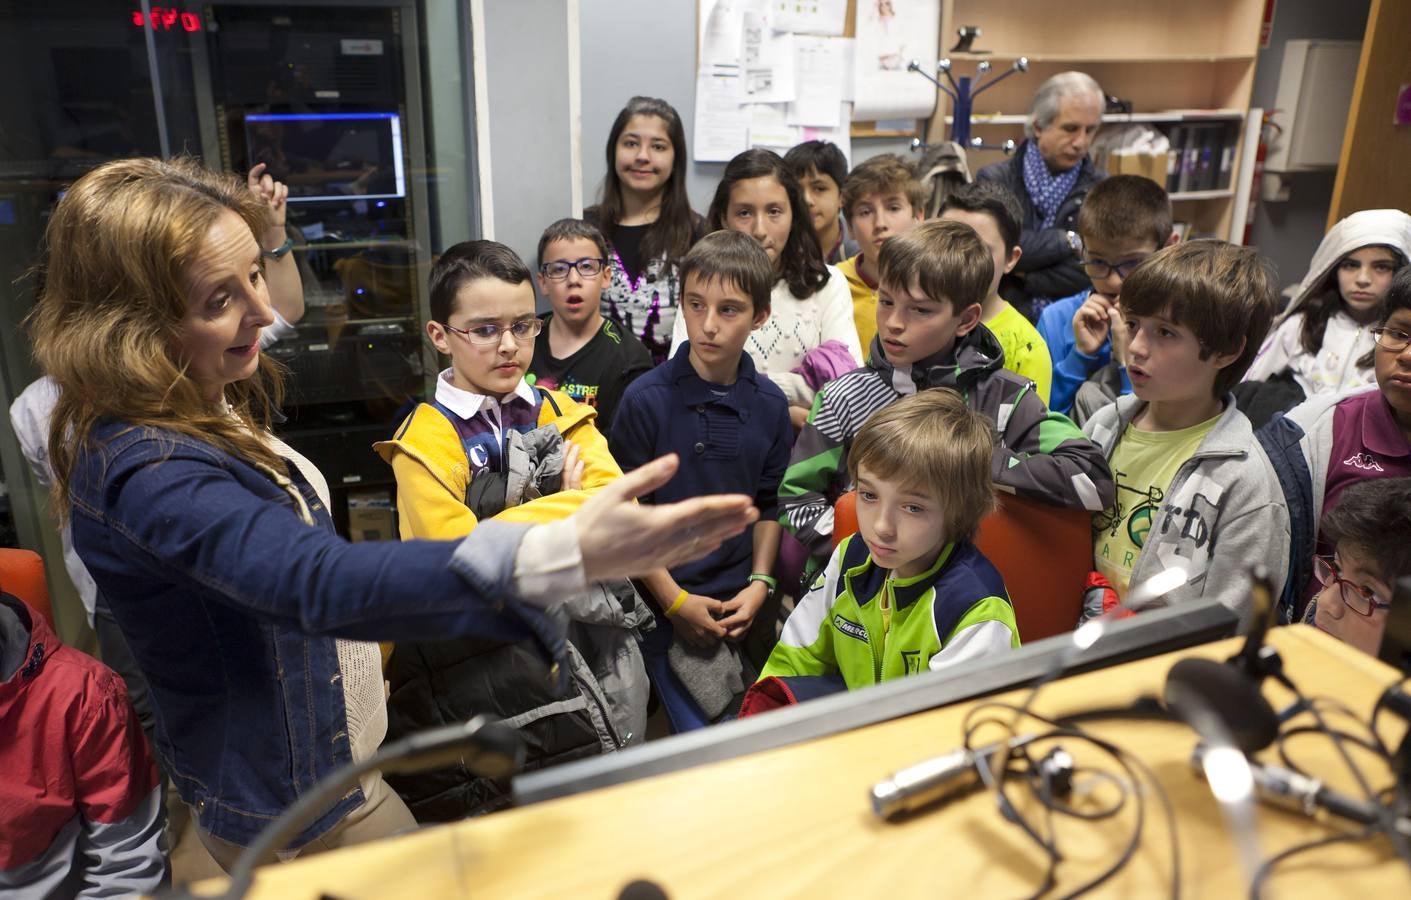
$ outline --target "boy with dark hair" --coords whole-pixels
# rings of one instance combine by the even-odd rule
[[[403,540],[465,537],[485,518],[534,523],[562,523],[595,492],[621,476],[590,408],[559,392],[531,386],[524,376],[542,323],[536,315],[530,271],[513,251],[503,244],[481,240],[460,243],[448,249],[431,268],[429,339],[452,363],[437,379],[434,400],[419,404],[390,439],[373,447],[392,467],[396,480],[400,532]],[[388,661],[388,740],[483,713],[523,723],[531,768],[615,750],[644,739],[648,686],[635,632],[652,615],[628,582],[592,583],[584,594],[564,598],[563,608],[569,620],[571,674],[562,687],[530,643],[472,638],[400,643]],[[505,784],[455,767],[387,778],[419,821],[447,821],[500,808],[509,800]]]
[[[1132,392],[1125,370],[1125,334],[1117,305],[1124,280],[1140,262],[1174,241],[1171,204],[1164,188],[1149,179],[1134,175],[1114,175],[1093,186],[1078,213],[1076,225],[1083,244],[1083,269],[1093,283],[1091,289],[1050,303],[1038,319],[1038,331],[1047,344],[1053,363],[1051,408],[1072,415],[1078,388],[1091,378],[1106,389],[1082,411],[1081,421],[1111,399]]]
[[[865,161],[854,168],[842,186],[842,211],[859,246],[859,253],[839,263],[837,267],[847,279],[853,300],[855,323],[864,357],[870,353],[872,341],[877,332],[876,310],[879,271],[878,264],[881,247],[888,238],[905,233],[922,220],[926,191],[909,163],[896,154],[881,154]]]
[[[1094,556],[1099,579],[1092,586],[1112,587],[1118,601],[1134,586],[1167,569],[1183,569],[1185,582],[1164,596],[1166,605],[1212,597],[1237,612],[1247,629],[1250,615],[1248,567],[1260,561],[1273,573],[1275,594],[1282,590],[1289,549],[1288,513],[1268,457],[1255,441],[1249,421],[1236,407],[1230,392],[1251,362],[1272,322],[1277,292],[1271,268],[1254,250],[1209,239],[1167,247],[1136,268],[1123,284],[1121,310],[1128,335],[1127,364],[1134,392],[1099,410],[1083,428],[1107,456],[1117,487],[1117,500],[1094,519]],[[1103,610],[1088,608],[1084,615],[1100,614]]]
[[[840,676],[849,690],[966,662],[1019,646],[1018,628],[1001,576],[971,542],[981,520],[996,504],[989,475],[993,446],[990,423],[951,389],[926,390],[901,399],[873,416],[858,434],[847,462],[850,479],[857,485],[858,533],[844,539],[786,622],[782,635],[760,676]]]
[[[1005,368],[1033,382],[1040,398],[1048,405],[1052,375],[1052,363],[1048,348],[1033,325],[999,294],[1001,277],[1014,269],[1023,254],[1019,244],[1023,214],[1016,197],[1000,183],[987,181],[962,184],[945,198],[940,209],[939,218],[963,222],[974,229],[989,249],[995,267],[988,294],[982,304],[981,322],[993,333],[1003,349]]]
[[[526,381],[539,387],[560,390],[574,400],[598,410],[597,429],[604,434],[610,433],[613,414],[627,384],[653,367],[652,356],[638,338],[601,314],[600,295],[612,281],[611,262],[605,239],[596,227],[580,219],[564,218],[548,226],[538,244],[538,287],[553,308],[541,317],[545,325],[537,337]]]
[[[795,175],[804,191],[804,197],[812,217],[812,224],[824,253],[826,263],[836,265],[859,252],[858,243],[849,235],[844,218],[841,214],[841,191],[848,172],[847,160],[840,149],[831,142],[812,140],[795,145],[783,157],[785,163]]]
[[[767,320],[775,274],[766,253],[752,237],[742,232],[718,231],[700,240],[679,263],[683,288],[680,312],[689,338],[667,362],[635,381],[623,397],[610,439],[613,456],[629,471],[665,453],[677,453],[682,463],[673,479],[642,502],[665,503],[709,493],[738,492],[754,495],[762,517],[752,530],[729,540],[703,559],[642,579],[662,611],[657,629],[647,635],[643,648],[650,675],[675,732],[705,726],[732,709],[745,687],[741,664],[730,642],[743,640],[776,583],[771,576],[781,533],[776,518],[777,490],[787,462],[793,434],[785,394],[768,379],[758,375],[744,346],[751,332]]]
[[[810,552],[810,571],[826,563],[833,536],[832,504],[847,487],[848,455],[858,432],[873,414],[902,397],[933,387],[951,387],[993,424],[996,433],[989,478],[1002,489],[1058,505],[1097,511],[1112,502],[1112,482],[1100,451],[1067,419],[1048,410],[1028,381],[1002,368],[1002,350],[992,333],[978,320],[994,274],[991,253],[971,227],[956,221],[930,221],[886,243],[880,256],[881,287],[878,294],[877,335],[867,364],[825,385],[795,445],[779,494],[781,520]]]
[[[1257,435],[1277,469],[1289,513],[1292,544],[1289,574],[1280,610],[1287,621],[1300,621],[1307,600],[1320,588],[1311,571],[1313,554],[1331,554],[1332,546],[1325,534],[1318,534],[1318,523],[1339,504],[1342,493],[1361,480],[1411,477],[1411,268],[1403,268],[1395,275],[1383,301],[1380,324],[1372,330],[1376,342],[1372,357],[1377,386],[1346,395],[1315,396],[1263,427]]]
[[[1397,581],[1411,575],[1411,477],[1358,482],[1347,489],[1337,506],[1323,517],[1321,531],[1332,549],[1332,555],[1313,558],[1313,574],[1320,588],[1307,609],[1304,620],[1372,656],[1378,655]]]

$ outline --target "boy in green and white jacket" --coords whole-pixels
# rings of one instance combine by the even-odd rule
[[[783,633],[762,671],[760,678],[840,675],[848,690],[961,663],[1019,646],[1019,630],[1000,574],[970,541],[982,517],[995,505],[989,475],[992,448],[991,425],[953,390],[934,388],[900,400],[875,415],[858,434],[848,461],[849,474],[857,486],[858,533],[843,540],[786,623]]]

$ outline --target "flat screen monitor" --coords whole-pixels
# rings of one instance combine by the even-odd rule
[[[289,203],[304,203],[393,199],[405,197],[406,183],[399,114],[390,112],[338,113],[249,114],[245,118],[246,150],[250,165],[265,162],[271,175],[289,186]]]

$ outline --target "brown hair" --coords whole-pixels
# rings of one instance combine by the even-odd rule
[[[850,223],[853,217],[853,206],[863,196],[875,193],[885,195],[902,192],[907,198],[915,212],[923,212],[928,195],[928,191],[917,178],[913,166],[897,154],[881,154],[870,158],[859,164],[850,172],[842,186],[841,197],[843,213]]]
[[[1165,246],[1173,231],[1173,213],[1167,192],[1154,181],[1138,175],[1113,175],[1097,183],[1087,194],[1079,211],[1076,228],[1083,240],[1118,244],[1129,241],[1150,240],[1157,250]]]
[[[462,286],[484,278],[492,278],[511,285],[524,284],[531,279],[531,272],[516,253],[505,244],[487,240],[463,241],[447,249],[433,264],[429,277],[429,309],[432,320],[448,325],[450,316],[457,312],[456,297]]]
[[[994,269],[992,254],[977,233],[967,224],[953,220],[930,220],[885,241],[879,256],[879,283],[906,288],[916,279],[923,294],[935,302],[951,302],[953,313],[957,315],[968,306],[981,303],[987,296]]]
[[[680,263],[680,277],[683,293],[688,277],[695,275],[705,281],[717,280],[735,286],[750,298],[754,315],[771,310],[771,291],[776,278],[767,254],[755,239],[744,233],[726,229],[709,233],[695,244]]]
[[[984,516],[997,506],[989,470],[994,450],[993,426],[984,416],[968,408],[959,394],[950,388],[934,388],[898,400],[870,417],[853,441],[848,457],[848,473],[854,484],[863,465],[878,478],[901,481],[905,487],[920,490],[936,498],[942,512],[946,541],[971,540]]]
[[[1201,345],[1200,358],[1205,360],[1213,354],[1240,353],[1235,362],[1217,372],[1213,392],[1219,398],[1238,384],[1265,339],[1275,313],[1278,292],[1271,264],[1253,249],[1215,240],[1194,240],[1164,248],[1138,266],[1122,285],[1121,305],[1125,311],[1138,315],[1160,315],[1191,330]]]
[[[51,420],[49,442],[56,510],[61,518],[67,516],[69,480],[78,457],[91,448],[91,430],[104,417],[183,434],[280,472],[287,471],[282,460],[261,437],[281,399],[280,366],[261,355],[259,375],[225,387],[224,395],[235,416],[212,406],[174,354],[189,299],[185,275],[202,253],[209,230],[225,211],[235,212],[257,235],[267,226],[267,205],[235,177],[213,173],[193,159],[134,158],[105,163],[76,181],[58,205],[46,229],[35,273],[40,286],[38,303],[30,318],[35,354],[42,369],[56,381],[60,392]]]

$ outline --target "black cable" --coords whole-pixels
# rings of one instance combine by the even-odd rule
[[[1272,873],[1275,866],[1295,855],[1311,850],[1343,842],[1364,840],[1376,834],[1378,830],[1370,827],[1361,831],[1334,834],[1291,846],[1267,858],[1256,871],[1251,881],[1250,894],[1251,900],[1258,900],[1265,881]]]

